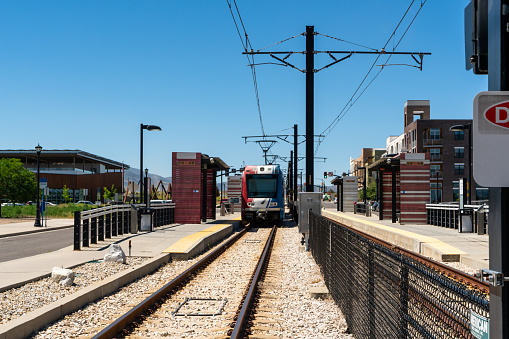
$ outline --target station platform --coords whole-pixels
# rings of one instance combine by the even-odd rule
[[[144,257],[158,257],[161,262],[167,262],[171,260],[185,260],[202,252],[207,246],[217,242],[233,233],[241,224],[239,213],[219,217],[215,220],[199,224],[173,224],[155,228],[154,232],[139,232],[135,234],[123,234],[83,248],[79,251],[74,251],[72,245],[56,251],[4,262],[0,262],[0,292],[50,275],[53,267],[72,268],[92,260],[102,260],[106,251],[110,244],[116,243],[121,246],[125,254],[129,255],[129,241],[132,246],[130,250],[131,256]],[[0,225],[0,237],[7,237],[72,227],[73,219],[53,219],[48,221],[48,227],[33,227],[33,221]]]
[[[372,214],[371,218],[361,214],[356,214],[349,212],[340,212],[332,208],[322,209],[322,215],[347,225],[393,244],[442,262],[459,262],[474,269],[489,268],[489,235],[478,235],[474,233],[458,233],[459,230],[425,224],[409,224],[401,225],[390,220],[379,220],[378,215]]]

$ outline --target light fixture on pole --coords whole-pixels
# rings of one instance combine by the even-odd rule
[[[140,199],[140,203],[142,203],[143,185],[143,130],[145,129],[149,131],[161,131],[161,127],[154,125],[148,125],[140,124]]]
[[[472,199],[472,145],[472,128],[471,130],[472,124],[470,123],[462,125],[454,125],[449,128],[450,131],[463,131],[468,129],[469,130],[468,157],[468,166],[469,170],[468,181],[468,203],[470,206]]]
[[[42,226],[40,222],[40,202],[39,198],[40,190],[40,156],[42,149],[42,148],[39,144],[35,147],[37,154],[37,181],[36,202],[36,219],[34,225],[34,227],[40,227]]]

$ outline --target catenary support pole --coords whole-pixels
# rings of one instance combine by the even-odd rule
[[[489,0],[488,25],[488,48],[489,52],[488,59],[488,87],[489,91],[509,91],[509,69],[508,65],[509,55],[509,32],[507,32],[507,26],[509,22],[509,14],[503,15],[503,8],[509,6],[509,0]],[[509,187],[497,187],[489,189],[489,245],[489,266],[491,270],[502,272],[505,277],[509,276],[509,232],[508,226],[509,222]],[[509,338],[509,285],[507,281],[503,287],[490,286],[490,338]]]
[[[298,166],[297,168],[298,158],[297,154],[298,148],[298,129],[297,124],[294,124],[294,149],[293,153],[294,159],[293,157],[293,162],[294,170],[293,168],[294,178],[294,185],[293,183],[294,191],[294,201],[297,201],[298,197],[297,186],[297,174]]]
[[[306,192],[314,192],[314,26],[306,26]]]
[[[139,186],[140,198],[139,202],[140,204],[143,203],[142,197],[143,193],[143,131],[144,127],[143,124],[144,123],[140,124],[140,179]]]

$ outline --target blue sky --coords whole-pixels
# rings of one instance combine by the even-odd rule
[[[219,157],[232,167],[263,163],[262,151],[256,143],[244,143],[243,136],[262,134],[250,69],[226,1],[10,1],[0,0],[0,96],[1,128],[0,149],[31,149],[39,143],[46,149],[79,149],[139,167],[139,123],[160,125],[163,132],[144,132],[144,166],[157,175],[171,176],[171,152],[176,151],[195,151]],[[474,75],[465,69],[463,15],[467,0],[427,0],[396,51],[431,52],[424,60],[423,72],[411,67],[398,66],[386,67],[321,144],[316,155],[328,161],[315,163],[316,184],[325,170],[340,173],[348,170],[350,157],[357,157],[362,147],[384,147],[387,136],[403,133],[403,108],[406,100],[431,100],[431,118],[451,119],[472,117],[472,102],[476,94],[487,89],[487,77]],[[236,0],[252,46],[258,49],[304,32],[306,25],[314,25],[317,32],[376,49],[384,46],[412,1],[300,1]],[[256,69],[263,125],[266,134],[291,134],[293,125],[298,123],[300,135],[305,133],[305,75],[287,67],[260,64]],[[347,104],[376,58],[372,55],[354,55],[349,59],[315,74],[315,135],[323,132]],[[365,50],[367,49],[321,36],[315,36],[315,50]],[[390,51],[401,37],[423,1],[416,0],[388,46]],[[305,37],[299,36],[267,50],[305,51]],[[281,142],[271,149],[271,153],[288,157],[294,146]],[[294,55],[287,59],[301,69],[305,67],[305,56]],[[315,57],[315,68],[320,68],[332,61],[326,54]],[[413,63],[409,55],[391,58],[390,63]],[[257,56],[254,61],[261,63],[273,61],[269,56]],[[379,70],[377,65],[368,78],[368,83]],[[299,156],[306,155],[303,143],[299,149]],[[298,169],[306,169],[303,159]]]

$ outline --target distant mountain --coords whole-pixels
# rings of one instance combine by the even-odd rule
[[[124,187],[127,187],[129,181],[133,181],[137,183],[139,182],[140,170],[135,168],[130,168],[129,170],[125,170],[124,177]],[[158,185],[160,181],[162,181],[166,189],[168,188],[168,184],[171,183],[171,177],[163,177],[156,174],[153,174],[149,172],[148,175],[151,179],[153,185],[157,186]]]

